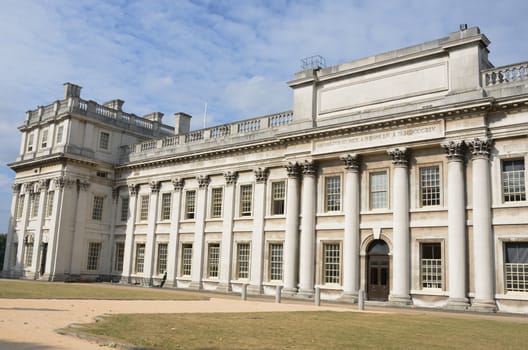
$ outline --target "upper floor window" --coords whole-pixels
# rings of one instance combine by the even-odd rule
[[[129,207],[129,198],[127,197],[123,197],[121,200],[121,207],[120,220],[123,221],[127,221],[128,217]]]
[[[110,135],[108,132],[102,132],[100,133],[99,144],[99,148],[104,150],[108,150],[109,149],[109,145]]]
[[[17,216],[17,220],[18,219],[22,218],[23,213],[24,203],[25,196],[26,195],[22,194],[19,197],[18,202],[16,218]]]
[[[47,202],[46,209],[46,217],[50,217],[52,214],[53,210],[54,196],[55,192],[53,191],[49,191],[51,192],[48,192]]]
[[[171,193],[164,193],[163,192],[161,202],[162,200],[161,207],[161,220],[170,220],[171,212]]]
[[[251,216],[252,214],[252,185],[244,185],[240,186],[240,216]]]
[[[222,214],[222,211],[223,189],[219,187],[220,188],[213,188],[211,194],[211,218],[220,218]]]
[[[28,136],[27,149],[28,152],[32,152],[33,151],[34,141],[34,133],[30,133]]]
[[[139,217],[140,221],[144,221],[148,220],[149,204],[149,199],[150,199],[149,195],[143,195],[141,196],[140,207],[140,213]]]
[[[272,202],[271,215],[283,215],[285,212],[285,184],[284,180],[279,182],[272,182]]]
[[[520,292],[528,292],[528,242],[509,242],[505,244],[505,282],[507,291]]]
[[[194,219],[195,217],[195,208],[196,192],[195,190],[191,190],[186,192],[185,203],[185,219]]]
[[[386,170],[381,172],[370,173],[370,208],[375,209],[388,208],[388,195],[387,174]]]
[[[422,207],[431,206],[436,206],[440,205],[440,171],[438,166],[433,166],[431,167],[423,167],[419,169],[420,177],[420,202]]]
[[[42,133],[41,142],[41,148],[46,148],[48,145],[48,137],[49,131],[48,129],[44,129]]]
[[[38,192],[31,194],[31,217],[33,218],[37,216],[38,214],[39,209],[40,193]]]
[[[64,127],[65,126],[61,125],[57,127],[56,142],[57,144],[61,144],[62,143]]]
[[[94,196],[92,212],[92,219],[95,220],[102,220],[104,197],[100,196]]]
[[[341,211],[341,178],[338,176],[325,177],[325,211],[329,212],[330,211]]]
[[[502,163],[503,187],[503,198],[504,202],[526,201],[525,174],[525,170],[524,159],[516,159],[514,160],[503,160]]]

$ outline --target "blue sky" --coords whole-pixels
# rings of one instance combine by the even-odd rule
[[[300,68],[300,59],[317,54],[324,56],[328,66],[446,36],[459,28],[461,23],[479,27],[491,39],[490,60],[497,66],[528,60],[528,48],[526,44],[528,1],[451,0],[441,1],[416,0],[406,1],[343,1],[329,0],[217,1],[197,0],[89,1],[3,0],[0,16],[0,136],[4,145],[0,150],[2,165],[0,171],[0,232],[7,232],[13,173],[5,164],[12,162],[18,154],[20,137],[17,127],[22,124],[26,111],[62,98],[62,84],[68,81],[83,86],[82,97],[100,102],[118,98],[125,100],[124,111],[141,115],[156,111],[165,112],[165,122],[172,124],[172,113],[181,111],[194,115],[192,129],[201,128],[205,100],[208,105],[208,126],[290,109],[292,105],[291,93],[286,84]]]

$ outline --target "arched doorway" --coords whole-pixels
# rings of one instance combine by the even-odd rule
[[[382,240],[374,240],[369,246],[367,252],[368,257],[367,270],[367,299],[370,300],[387,301],[389,294],[389,282],[390,278],[389,267],[389,246]]]

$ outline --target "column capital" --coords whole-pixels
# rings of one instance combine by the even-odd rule
[[[409,153],[408,149],[404,147],[399,147],[401,148],[394,148],[387,150],[387,154],[391,156],[394,165],[397,166],[407,167],[408,163],[408,157]]]
[[[198,182],[199,188],[207,188],[207,187],[209,184],[210,180],[208,175],[200,175],[196,177],[196,179]]]
[[[48,179],[41,179],[40,181],[39,179],[35,186],[35,191],[41,191],[39,192],[47,191],[49,186],[50,180]]]
[[[461,161],[464,159],[465,143],[463,140],[451,140],[441,144],[442,148],[446,151],[447,155],[449,161]]]
[[[162,182],[158,181],[153,180],[151,181],[150,181],[149,185],[151,189],[151,193],[158,193],[160,191],[161,183]]]
[[[474,159],[483,158],[488,159],[492,141],[490,139],[486,138],[476,138],[474,139],[466,142],[468,145],[472,154],[472,158]]]
[[[315,176],[317,171],[317,166],[314,160],[305,160],[302,164],[302,170],[303,176]]]
[[[77,190],[87,191],[91,184],[90,183],[88,180],[84,180],[78,179],[76,180]]]
[[[172,178],[171,180],[174,190],[179,191],[180,191],[183,189],[184,185],[184,179],[180,178]]]
[[[355,172],[359,171],[360,166],[361,164],[361,160],[359,155],[357,154],[347,154],[349,155],[339,157],[343,161],[344,161],[346,170]]]
[[[285,165],[288,177],[292,177],[295,178],[299,177],[301,169],[301,166],[296,162],[289,162],[289,163]]]
[[[127,187],[129,187],[129,191],[131,196],[136,196],[138,194],[139,190],[139,184],[131,184]]]
[[[237,182],[238,176],[238,172],[234,171],[227,171],[223,173],[226,183],[226,185],[233,185]]]
[[[13,193],[20,193],[21,191],[22,185],[19,183],[13,183],[12,185],[12,189]]]
[[[72,186],[75,181],[65,176],[61,176],[53,179],[55,186],[59,187],[60,188],[68,187]]]
[[[254,170],[256,182],[259,183],[265,183],[267,180],[269,174],[268,169],[264,167],[265,168],[258,168]]]
[[[120,190],[121,186],[115,186],[113,187],[112,188],[112,198],[115,199],[118,197]]]

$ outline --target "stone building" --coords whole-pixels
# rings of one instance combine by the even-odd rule
[[[146,285],[158,284],[166,272],[166,286],[238,293],[245,284],[251,294],[273,294],[281,287],[283,296],[312,297],[318,287],[322,298],[355,303],[363,290],[367,300],[430,307],[528,313],[528,213],[525,168],[528,152],[528,97],[527,62],[496,68],[488,61],[488,39],[476,28],[462,28],[444,38],[327,68],[315,66],[297,73],[288,84],[293,89],[293,110],[190,132],[190,115],[175,113],[175,128],[163,124],[161,112],[140,117],[123,112],[121,99],[101,104],[80,98],[80,87],[66,82],[64,98],[29,112],[20,129],[22,137],[19,157],[9,166],[16,172],[3,277],[55,280],[99,279]]]

